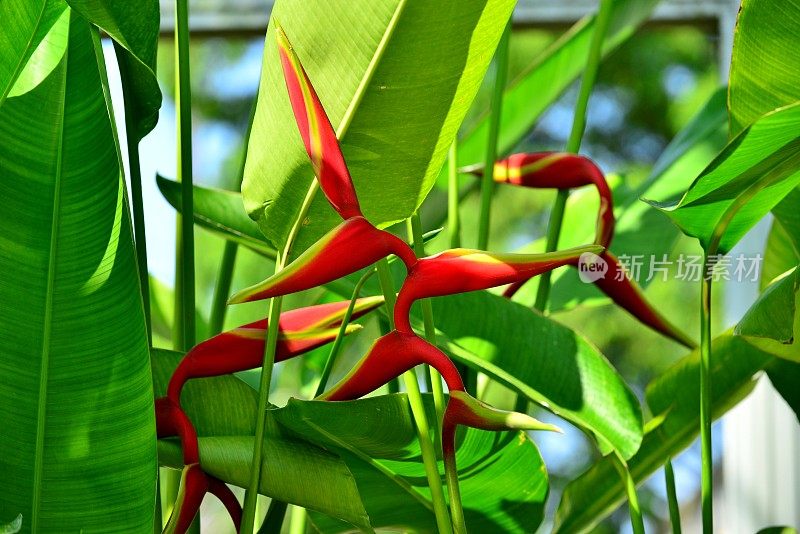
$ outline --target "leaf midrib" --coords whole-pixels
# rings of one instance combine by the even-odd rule
[[[43,328],[37,413],[36,441],[34,459],[34,473],[31,518],[31,527],[33,532],[37,532],[41,496],[43,471],[44,438],[46,422],[46,415],[47,393],[53,306],[53,296],[55,281],[55,261],[58,251],[58,236],[61,202],[61,185],[63,174],[63,152],[66,102],[67,94],[67,77],[69,62],[69,44],[64,52],[61,85],[62,97],[60,102],[61,108],[59,114],[60,121],[57,142],[57,150],[51,226],[51,235],[48,259],[48,265]]]

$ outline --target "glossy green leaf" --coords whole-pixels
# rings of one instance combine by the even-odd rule
[[[406,396],[401,393],[348,402],[331,402],[291,400],[286,407],[272,412],[280,424],[302,438],[339,454],[345,461],[354,475],[373,527],[416,532],[434,532],[436,527],[414,422]],[[534,444],[520,432],[497,433],[468,429],[458,443],[457,452],[462,497],[468,529],[475,532],[532,532],[542,520],[544,503],[548,493],[548,482],[544,464]],[[322,517],[315,517],[314,522],[321,532],[342,532],[341,525]],[[425,401],[430,420],[435,420],[432,397],[425,394]]]
[[[800,362],[795,362],[784,359],[776,358],[766,368],[767,373],[772,384],[793,411],[794,411],[800,423],[800,388],[797,387],[800,382]]]
[[[275,250],[267,243],[266,239],[256,223],[248,217],[244,210],[240,193],[194,185],[193,189],[194,209],[194,220],[196,224],[211,231],[224,238],[241,244],[271,259],[275,259]],[[157,182],[159,189],[166,200],[180,213],[182,208],[180,183],[165,178],[157,175]]]
[[[181,405],[195,427],[198,436],[233,436],[237,435],[250,436],[254,434],[257,405],[257,394],[255,390],[233,375],[192,379],[187,382],[181,396]],[[166,395],[167,386],[174,370],[183,358],[183,353],[161,349],[151,349],[151,363],[153,376],[154,394],[156,398]]]
[[[735,33],[730,72],[730,87],[729,98],[731,125],[731,134],[735,135],[765,114],[775,109],[800,100],[800,56],[797,52],[797,36],[800,31],[800,2],[796,0],[742,0]]]
[[[0,355],[0,400],[7,432],[0,444],[0,517],[6,519],[21,513],[24,531],[42,532],[147,530],[152,528],[156,467],[155,431],[147,339],[126,198],[113,129],[103,91],[100,42],[88,23],[74,13],[59,20],[67,34],[67,47],[60,62],[44,80],[28,92],[6,100],[0,111],[0,193],[5,203],[0,218],[4,238],[0,239],[0,270],[4,273],[0,291]]]
[[[625,458],[632,456],[638,448],[642,438],[642,414],[637,398],[597,348],[577,333],[523,306],[487,292],[474,292],[433,299],[436,326],[450,339],[443,346],[455,359],[485,374],[593,434],[604,454],[615,448]]]
[[[800,183],[800,103],[767,114],[737,135],[693,183],[678,203],[652,203],[670,217],[685,234],[698,238],[702,246],[712,254],[728,252],[746,232]]]
[[[281,0],[273,7],[272,18],[279,20],[303,64],[341,140],[343,153],[350,169],[363,212],[370,221],[381,226],[408,218],[419,206],[434,183],[459,126],[479,86],[513,6],[513,0],[446,0],[438,2],[418,2],[403,0],[353,0],[344,11],[335,3],[320,1]],[[292,114],[278,58],[273,24],[267,32],[259,99],[250,142],[242,192],[248,214],[258,222],[271,244],[284,245],[314,176]],[[293,252],[296,256],[340,221],[321,193],[316,195],[299,233]]]
[[[132,115],[125,118],[133,122],[136,126],[131,130],[139,140],[155,127],[162,98],[156,75],[156,57],[160,28],[159,0],[118,1],[112,0],[67,0],[71,7],[89,21],[103,30],[118,44],[117,57],[123,81],[123,90],[132,94],[134,106]]]
[[[680,360],[647,387],[647,401],[655,418],[649,422],[641,448],[627,463],[632,476],[637,483],[643,482],[668,459],[676,455],[690,445],[699,434],[699,352],[695,351]],[[610,458],[603,458],[566,487],[556,513],[555,532],[571,533],[587,531],[618,508],[626,499],[625,488]],[[771,361],[771,357],[728,332],[715,339],[712,348],[711,370],[714,387],[711,401],[714,418],[718,418],[749,394],[755,385],[757,373]]]
[[[727,113],[724,89],[719,89],[669,144],[656,162],[648,178],[634,190],[626,186],[622,178],[611,175],[608,178],[613,190],[616,219],[615,234],[610,249],[618,256],[659,258],[673,250],[680,233],[667,218],[649,205],[639,201],[640,197],[673,199],[678,197],[690,185],[692,177],[700,173],[725,144],[727,137]],[[597,212],[598,202],[596,191],[587,188],[576,191],[570,195],[565,213],[565,220],[559,242],[560,249],[592,242],[595,235],[594,219],[585,215]],[[610,300],[593,285],[581,282],[574,269],[561,269],[554,273],[549,311],[556,311],[570,308],[578,304],[595,304],[606,303]],[[538,283],[534,278],[515,295],[514,301],[533,306]],[[531,250],[544,250],[544,237],[530,245]],[[643,288],[649,285],[648,276],[641,276],[638,281]]]
[[[764,290],[758,299],[747,312],[735,329],[736,334],[742,336],[750,343],[762,350],[779,357],[800,362],[800,343],[795,341],[795,336],[800,330],[800,276],[800,272],[796,267],[791,271],[785,273]]]
[[[576,24],[540,56],[533,59],[532,63],[517,80],[512,80],[504,93],[500,132],[498,142],[498,154],[508,153],[533,127],[540,116],[579,76],[585,67],[595,26],[595,14],[583,19]],[[659,0],[620,0],[614,2],[609,27],[602,52],[605,57],[633,35],[635,31],[650,15]],[[483,162],[489,119],[484,119],[459,141],[458,154],[459,167]]]
[[[17,87],[15,94],[21,94],[31,89],[51,72],[59,64],[66,41],[55,46],[51,41],[39,46],[68,7],[63,0],[28,0],[26,1],[5,1],[0,4],[0,18],[3,22],[3,30],[0,34],[0,107],[12,92],[12,88],[26,70],[31,80],[24,83],[24,88]],[[38,49],[38,53],[32,61],[31,58]]]

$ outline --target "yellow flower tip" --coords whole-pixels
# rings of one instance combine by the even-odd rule
[[[510,429],[545,431],[550,431],[564,434],[563,432],[558,426],[551,424],[542,422],[532,417],[522,413],[516,412],[509,412],[505,419],[506,426]]]

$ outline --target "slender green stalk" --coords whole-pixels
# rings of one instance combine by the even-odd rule
[[[177,140],[178,148],[177,177],[181,184],[181,212],[186,215],[180,219],[182,253],[181,272],[181,305],[183,337],[182,349],[186,350],[195,344],[195,293],[194,270],[193,196],[191,131],[192,133],[188,11],[188,0],[175,0],[175,41],[176,55],[175,59],[177,94],[176,102],[177,118]]]
[[[712,421],[711,406],[711,393],[710,370],[711,348],[711,271],[713,266],[709,259],[709,254],[707,251],[704,258],[704,271],[701,286],[701,308],[700,387],[701,484],[702,517],[703,529],[704,534],[709,534],[713,532],[713,467],[711,425]]]
[[[266,422],[266,413],[274,364],[282,302],[282,297],[270,298],[268,320],[268,327],[261,372],[253,455],[251,462],[251,475],[245,494],[240,534],[253,534],[259,485],[261,476],[263,452],[263,445]],[[283,269],[285,261],[289,258],[294,242],[302,224],[306,217],[319,186],[318,180],[314,178],[287,238],[282,254],[276,254],[275,273]]]
[[[601,59],[602,47],[609,24],[614,0],[601,0],[586,66],[582,79],[574,114],[572,128],[565,149],[569,153],[578,153],[585,129],[588,101],[595,83]],[[546,247],[547,253],[557,249],[567,199],[569,194],[569,190],[559,190],[551,212],[548,227]],[[541,312],[546,309],[551,285],[551,272],[547,271],[540,276],[538,288],[534,307]]]
[[[303,534],[306,532],[307,520],[307,514],[305,509],[297,506],[293,506],[290,518],[290,527],[289,534]]]
[[[445,401],[441,375],[432,367],[428,366],[431,382],[435,408],[435,412],[437,417],[437,431],[434,437],[434,443],[438,443],[437,439],[440,434],[440,426],[443,417],[445,406]],[[420,304],[422,309],[425,339],[434,346],[436,345],[436,334],[433,311],[430,299],[421,299]],[[425,257],[422,226],[419,214],[415,212],[410,219],[411,223],[412,235],[415,254],[419,257]]]
[[[497,48],[496,57],[496,68],[489,120],[489,130],[486,144],[484,173],[481,183],[481,201],[479,218],[478,249],[486,250],[488,246],[490,228],[491,202],[494,185],[494,164],[497,157],[497,143],[502,112],[503,94],[505,88],[508,68],[508,53],[511,30],[511,20],[509,20]]]
[[[343,345],[347,327],[349,325],[356,302],[364,285],[371,276],[375,273],[375,269],[369,269],[358,281],[353,291],[349,305],[342,320],[337,336],[332,344],[331,349],[325,364],[317,387],[314,396],[317,397],[323,393],[327,385],[330,375]]]
[[[223,330],[228,298],[230,293],[238,247],[237,243],[227,240],[224,246],[223,252],[218,271],[218,275],[213,296],[209,322],[209,337],[219,334]]]
[[[448,162],[448,206],[447,215],[450,244],[450,248],[459,248],[461,245],[461,226],[459,208],[460,196],[458,180],[457,139],[453,141],[450,148]]]
[[[666,486],[666,490],[669,509],[670,520],[673,534],[681,534],[680,510],[679,503],[677,496],[674,471],[673,468],[671,458],[668,458],[664,466],[664,471]]]
[[[635,486],[635,482],[632,477],[625,461],[616,453],[612,453],[611,456],[612,461],[624,483],[629,503],[629,510],[632,528],[634,534],[645,534],[643,518]]]
[[[427,479],[431,492],[431,496],[439,534],[450,534],[452,529],[437,464],[436,455],[430,435],[430,431],[425,410],[416,375],[412,369],[402,374],[412,412],[416,426]],[[396,300],[395,290],[388,261],[384,258],[377,263],[377,270],[386,304],[390,329],[394,329],[393,312]],[[457,506],[461,506],[459,502]]]

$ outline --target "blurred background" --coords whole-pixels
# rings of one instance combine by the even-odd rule
[[[603,62],[589,105],[587,127],[581,152],[593,158],[605,172],[618,174],[632,187],[644,180],[665,146],[725,81],[738,2],[731,0],[664,0],[651,21]],[[271,2],[264,0],[195,0],[191,1],[194,174],[195,184],[236,190],[249,114],[259,80],[263,40]],[[777,458],[771,467],[736,469],[745,456],[736,456],[744,439],[759,451],[751,426],[769,412],[776,422],[787,417],[795,432],[785,437],[783,455],[795,454],[782,487],[797,499],[800,466],[796,453],[800,448],[794,416],[763,380],[753,401],[740,407],[714,427],[721,532],[755,532],[757,525],[794,523],[798,512],[789,505],[774,506],[768,502],[755,505],[742,488],[761,487],[765,496],[777,490]],[[163,35],[158,58],[158,73],[164,96],[158,127],[141,143],[148,252],[154,308],[156,346],[170,347],[171,291],[174,283],[175,215],[156,187],[155,174],[175,178],[175,128],[172,5],[162,1]],[[621,311],[607,305],[600,322],[595,308],[583,306],[553,316],[584,334],[598,346],[642,398],[645,385],[684,353],[681,348],[646,330]],[[579,18],[596,9],[597,1],[521,0],[515,12],[508,79],[511,84],[537,57]],[[497,187],[492,222],[491,249],[512,251],[544,236],[554,193]],[[550,519],[558,503],[562,487],[595,460],[596,451],[579,430],[568,427],[566,437],[540,433],[535,436],[551,475]],[[515,151],[562,150],[570,130],[577,87],[574,83],[544,115]],[[223,246],[221,238],[196,229],[199,339],[208,315]],[[699,290],[696,283],[668,284],[655,281],[647,288],[647,297],[684,330],[694,331],[699,311],[685,303],[695,301]],[[686,532],[699,531],[699,448],[696,444],[673,461]],[[324,356],[322,352],[278,366],[271,399],[279,403],[293,395],[309,395]],[[639,491],[649,533],[669,531],[663,476],[659,471]],[[724,299],[726,315],[718,314],[716,332],[737,320],[755,296],[758,284],[719,284],[719,299]],[[233,284],[235,290],[265,278],[274,267],[262,257],[240,246]],[[461,204],[464,246],[474,246],[469,237],[476,235],[479,198],[474,193]],[[263,302],[229,308],[225,325],[229,328],[264,316]],[[367,329],[347,343],[346,355],[334,374],[362,355],[376,331]],[[467,131],[489,107],[490,87],[484,84],[461,129]],[[735,252],[762,253],[768,222],[757,227]],[[631,529],[624,506],[598,528],[596,532],[626,532]],[[495,405],[508,405],[511,395],[500,386],[493,385],[485,393]],[[444,199],[444,191],[434,191],[422,214],[431,220]],[[681,240],[675,253],[700,253],[695,243]],[[445,248],[445,240],[433,240],[429,250]],[[206,532],[228,527],[204,523]],[[117,79],[111,82],[120,97]],[[547,520],[540,530],[549,531]],[[473,178],[462,176],[464,185]]]

